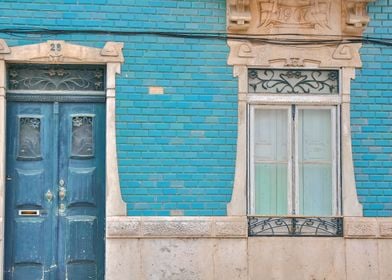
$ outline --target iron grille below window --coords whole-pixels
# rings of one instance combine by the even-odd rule
[[[343,237],[343,218],[339,217],[264,217],[266,216],[260,217],[248,217],[248,236],[277,236],[318,237]]]

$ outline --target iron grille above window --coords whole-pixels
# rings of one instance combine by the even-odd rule
[[[104,92],[105,78],[105,67],[101,65],[47,65],[25,64],[9,64],[7,70],[7,81],[8,91],[41,91],[57,91],[68,92],[72,91],[85,92],[89,91],[94,92]]]
[[[249,93],[264,93],[287,94],[339,94],[339,74],[338,70],[314,70],[292,69],[248,69],[248,77]]]

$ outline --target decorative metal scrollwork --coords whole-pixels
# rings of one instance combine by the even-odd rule
[[[248,220],[249,232],[249,236],[323,236],[336,237],[343,236],[343,218],[337,217],[249,217]]]
[[[270,69],[251,69],[248,71],[249,81],[249,92],[254,93],[267,93],[290,94],[339,94],[339,72],[336,70],[300,70],[292,69],[288,70]]]
[[[34,117],[21,117],[19,120],[19,142],[18,155],[18,159],[25,160],[37,160],[41,159],[41,119]]]
[[[8,66],[8,90],[14,91],[21,90],[61,91],[104,91],[104,67],[97,65],[85,65],[81,67],[74,65],[34,65],[12,64]]]

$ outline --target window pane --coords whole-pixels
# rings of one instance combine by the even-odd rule
[[[23,117],[18,120],[20,124],[18,159],[24,159],[39,160],[41,157],[41,119],[34,117]]]
[[[89,116],[76,116],[72,118],[72,157],[90,157],[94,155],[93,136],[93,117]]]
[[[299,192],[299,215],[332,215],[332,199],[333,185],[332,170],[333,166],[332,153],[333,149],[332,136],[331,109],[300,109],[298,112],[298,152]]]
[[[255,203],[255,214],[276,215],[284,215],[288,213],[287,206],[288,172],[288,148],[287,141],[288,137],[287,133],[288,129],[288,112],[284,109],[256,109],[255,112],[253,159],[254,163],[254,173]]]

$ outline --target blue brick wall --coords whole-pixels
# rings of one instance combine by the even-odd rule
[[[79,34],[55,36],[33,35],[16,37],[0,34],[10,46],[42,42],[49,39],[61,39],[80,44],[102,48],[105,41],[121,41],[125,43],[124,51],[125,61],[117,81],[117,125],[119,166],[122,195],[128,206],[128,215],[169,215],[173,214],[196,215],[226,215],[226,203],[231,199],[234,174],[237,114],[236,80],[232,76],[232,70],[226,63],[228,52],[227,42],[208,39],[168,38],[150,35],[126,36]],[[225,32],[226,0],[154,0],[34,0],[1,0],[0,5],[0,27],[5,28],[37,27],[63,29],[138,30],[155,30],[193,32],[213,31]],[[148,95],[149,86],[164,87],[164,95]]]
[[[361,50],[363,68],[357,71],[357,76],[352,85],[352,125],[353,151],[357,188],[360,201],[364,206],[364,216],[392,216],[392,47],[377,45],[365,44]],[[365,35],[377,37],[391,37],[392,31],[391,0],[379,0],[369,4],[369,13],[371,21]]]
[[[228,49],[224,41],[200,39],[169,38],[145,35],[133,36],[98,35],[79,34],[55,36],[33,35],[16,37],[0,34],[11,46],[41,42],[50,39],[61,39],[90,46],[101,47],[106,40],[125,42],[124,52],[125,62],[118,80],[117,127],[120,176],[123,198],[128,204],[128,215],[169,215],[173,214],[196,215],[225,215],[227,203],[231,198],[234,170],[237,114],[236,91],[236,79],[232,78],[231,68],[226,65]],[[153,1],[125,0],[11,0],[2,0],[0,4],[0,27],[5,28],[37,27],[67,29],[154,30],[190,32],[225,31],[225,0],[157,0]],[[353,82],[352,101],[352,125],[355,172],[359,197],[366,216],[392,216],[392,210],[392,75],[392,47],[365,44],[362,50],[363,69],[357,71],[357,79]],[[386,0],[379,0],[369,5],[370,24],[365,33],[371,36],[390,36],[392,30],[391,3]],[[160,86],[165,88],[165,95],[148,95],[149,86]]]

